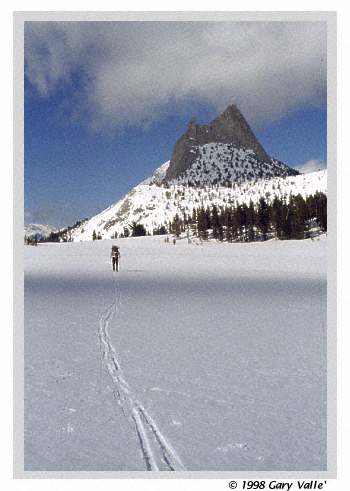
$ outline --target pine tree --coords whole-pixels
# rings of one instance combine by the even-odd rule
[[[224,236],[226,241],[228,242],[232,242],[233,240],[233,231],[232,226],[233,222],[232,217],[232,207],[231,209],[227,207],[226,207],[224,211],[224,223],[225,231]]]
[[[205,211],[205,216],[206,228],[207,230],[211,229],[211,215],[209,206],[208,205]]]
[[[261,232],[263,240],[266,240],[270,222],[269,209],[268,205],[266,201],[262,196],[259,200],[258,208],[257,213],[257,225],[259,228]]]
[[[173,220],[171,228],[171,232],[177,237],[179,237],[181,233],[181,222],[180,218],[178,214],[176,214]]]
[[[247,238],[249,242],[254,241],[255,239],[255,221],[256,223],[255,211],[253,202],[250,200],[249,206],[247,210]]]
[[[131,225],[132,236],[135,237],[142,236],[146,236],[147,234],[147,232],[143,224],[139,223],[136,223],[134,220]]]
[[[218,210],[216,205],[213,205],[211,215],[211,219],[213,234],[213,238],[219,240],[223,240],[223,229],[222,225],[220,221]]]
[[[231,218],[232,238],[232,240],[239,240],[241,239],[240,232],[240,211],[238,207],[233,207],[232,209]]]
[[[292,238],[297,239],[303,239],[305,235],[306,224],[307,216],[307,209],[306,204],[304,200],[300,194],[297,195],[290,198],[289,205],[291,209],[292,225]]]
[[[197,229],[199,238],[203,240],[207,240],[208,239],[208,235],[205,211],[203,207],[197,211]]]
[[[154,229],[153,230],[153,235],[166,235],[168,233],[166,227],[163,225],[162,225]]]
[[[190,219],[190,223],[192,231],[193,234],[198,237],[197,222],[197,212],[196,208],[193,208],[192,214],[192,218]]]
[[[308,220],[312,220],[316,218],[317,212],[316,199],[314,195],[309,195],[306,200],[307,214],[307,218]]]
[[[270,212],[271,218],[272,227],[274,228],[275,232],[277,238],[282,239],[283,237],[283,228],[282,224],[283,210],[283,202],[279,198],[275,197],[272,203]]]
[[[240,228],[242,235],[242,237],[243,241],[247,241],[247,233],[246,235],[247,230],[247,226],[248,208],[247,206],[244,202],[240,207],[241,212],[240,213]]]
[[[291,239],[293,230],[292,229],[292,217],[291,210],[287,203],[284,201],[282,205],[282,218],[281,222],[282,232],[282,237],[280,238],[287,239]]]

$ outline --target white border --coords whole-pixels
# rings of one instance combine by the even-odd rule
[[[340,239],[339,258],[342,267],[339,271],[340,302],[339,319],[344,328],[340,331],[340,378],[341,409],[340,420],[342,438],[339,439],[339,488],[335,481],[327,481],[327,489],[345,489],[349,486],[346,481],[348,465],[350,459],[348,442],[350,433],[349,423],[349,391],[344,389],[348,386],[348,376],[350,372],[348,351],[349,331],[346,327],[350,324],[349,304],[346,290],[349,264],[348,255],[344,250],[345,244],[349,243],[349,227],[338,227],[338,234]],[[350,17],[348,9],[342,7],[341,1],[325,2],[320,0],[316,2],[308,1],[284,1],[283,5],[279,2],[266,1],[262,3],[257,1],[246,2],[238,1],[234,3],[218,1],[214,3],[217,9],[235,8],[248,10],[260,8],[286,10],[298,8],[310,9],[314,8],[330,10],[340,8],[339,17],[339,28],[340,42],[339,47],[341,75],[340,91],[342,100],[340,107],[340,118],[344,123],[340,131],[339,152],[340,162],[348,160],[348,131],[347,126],[349,102],[350,73],[348,62],[350,48],[349,35]],[[1,223],[5,229],[10,230],[11,212],[11,151],[9,147],[5,152],[5,165],[1,166],[1,183],[5,192],[0,195],[0,207],[3,211]],[[2,473],[2,481],[8,489],[18,489],[24,486],[35,489],[46,484],[35,481],[11,481],[10,459],[11,439],[9,430],[3,434],[1,461],[6,474]],[[71,2],[37,2],[13,2],[12,8],[16,10],[30,9],[35,10],[51,8],[87,9],[96,10],[96,5],[92,1],[87,0]],[[338,174],[340,202],[339,209],[339,222],[346,225],[347,212],[346,208],[347,188],[350,176],[350,168],[348,164],[339,167]],[[2,78],[1,85],[5,94],[4,104],[6,120],[2,127],[6,142],[11,142],[11,83],[12,73]],[[7,25],[0,31],[4,38],[1,49],[4,54],[1,59],[11,71],[12,48],[11,43],[11,7],[7,7],[4,18]],[[10,366],[10,338],[2,347],[1,367],[6,367],[7,373]],[[167,9],[208,8],[205,4],[195,5],[180,0],[174,5],[167,4]],[[74,490],[80,483],[76,481],[55,481],[56,489],[69,489],[74,485]],[[99,7],[108,10],[115,8],[122,9],[123,5],[108,1],[99,1]],[[6,421],[11,420],[11,411],[8,397],[2,406],[1,416],[5,409]],[[163,483],[152,481],[142,481],[142,487],[146,489],[157,489]],[[187,481],[186,486],[191,485],[191,490],[206,487],[203,481]],[[127,8],[145,10],[145,5],[141,2],[129,2]],[[166,8],[159,2],[147,2],[147,8],[155,10]],[[214,486],[227,488],[227,479],[223,481],[209,481],[210,489]],[[5,325],[10,325],[6,321],[11,319],[11,301],[5,309]],[[117,486],[128,490],[133,482],[119,481]],[[9,253],[7,257],[11,256],[11,243],[2,244],[2,249]],[[94,481],[82,481],[85,490],[95,485]],[[11,375],[8,373],[5,389],[11,390]],[[178,486],[176,482],[167,481],[167,487]],[[112,482],[104,481],[103,487],[114,486]],[[8,261],[5,274],[11,270],[11,261]]]

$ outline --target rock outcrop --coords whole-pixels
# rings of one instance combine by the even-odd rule
[[[166,180],[174,179],[190,168],[197,157],[199,146],[214,142],[221,143],[229,143],[241,148],[253,150],[257,159],[263,162],[268,162],[271,160],[269,156],[258,141],[242,114],[235,105],[230,105],[222,114],[207,125],[199,125],[192,119],[185,134],[176,142],[173,152],[169,167],[166,174]]]

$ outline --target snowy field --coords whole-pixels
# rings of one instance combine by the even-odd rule
[[[25,247],[25,470],[161,470],[216,471],[229,470],[326,470],[326,239],[244,244],[188,244],[186,240],[165,244],[161,236]],[[112,242],[121,246],[121,272],[112,274],[109,257]]]

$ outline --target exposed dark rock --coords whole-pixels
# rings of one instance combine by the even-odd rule
[[[166,174],[166,179],[169,180],[177,177],[190,167],[197,157],[197,147],[204,144],[216,142],[221,143],[231,143],[238,147],[253,150],[258,160],[268,163],[271,159],[260,144],[246,121],[241,113],[235,105],[230,105],[222,114],[207,125],[199,125],[192,119],[185,134],[176,142],[170,164]]]

